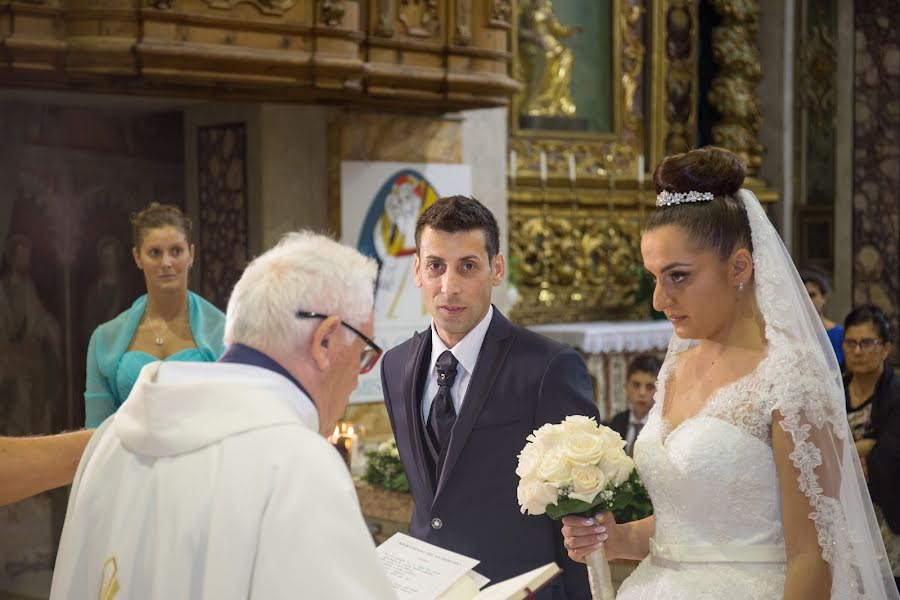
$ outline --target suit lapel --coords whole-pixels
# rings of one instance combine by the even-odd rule
[[[411,430],[412,445],[418,473],[426,489],[433,494],[435,488],[434,477],[429,466],[430,462],[428,437],[425,431],[421,413],[421,407],[424,378],[423,368],[423,361],[429,361],[431,354],[431,338],[430,329],[415,335],[409,351],[402,380],[405,384],[405,407],[407,419]]]
[[[439,495],[454,468],[471,431],[490,393],[514,338],[512,329],[504,316],[496,308],[481,348],[475,370],[469,383],[461,409],[453,428],[448,447],[441,457],[441,464],[438,470],[440,476],[435,496]]]

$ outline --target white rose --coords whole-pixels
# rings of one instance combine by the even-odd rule
[[[606,449],[603,438],[595,432],[591,433],[582,431],[572,433],[565,438],[563,447],[566,455],[570,462],[575,465],[596,465],[600,460]]]
[[[523,479],[536,476],[537,469],[541,462],[543,455],[543,446],[541,441],[527,443],[518,457],[518,465],[515,472],[519,477]]]
[[[619,486],[627,480],[634,468],[634,463],[632,459],[626,455],[623,451],[618,449],[608,451],[604,454],[600,463],[600,467],[608,481],[612,482],[615,487]]]
[[[604,446],[607,450],[620,449],[624,449],[626,442],[619,433],[606,426],[601,426],[599,429],[599,433],[603,439]]]
[[[577,465],[572,468],[572,478],[574,489],[569,494],[569,498],[580,500],[588,503],[592,503],[598,494],[605,487],[607,480],[602,470],[595,466],[587,466]]]
[[[561,424],[545,424],[528,436],[527,441],[540,441],[543,445],[546,451],[561,444],[564,436],[564,431]]]
[[[521,512],[536,515],[545,514],[547,506],[551,504],[556,505],[558,500],[557,497],[557,489],[553,486],[542,482],[536,479],[531,478],[521,480],[517,489],[517,497],[521,508]]]
[[[571,434],[577,432],[597,433],[598,425],[593,417],[589,417],[582,415],[571,415],[566,418],[562,424],[564,430],[567,434]]]
[[[571,466],[564,452],[561,448],[551,448],[543,453],[538,470],[539,477],[548,482],[562,484],[570,479]]]

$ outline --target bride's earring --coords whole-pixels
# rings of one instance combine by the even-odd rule
[[[743,282],[739,282],[738,288],[737,288],[739,293],[743,293],[744,289],[744,284]]]

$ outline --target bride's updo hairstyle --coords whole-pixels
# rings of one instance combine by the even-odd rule
[[[654,174],[654,182],[657,194],[666,191],[674,193],[707,192],[714,194],[714,200],[681,203],[658,207],[650,216],[645,231],[667,226],[681,227],[698,248],[715,250],[722,261],[726,260],[736,248],[745,248],[752,253],[751,231],[745,205],[735,196],[744,181],[746,170],[743,162],[734,154],[722,148],[708,146],[683,153],[670,156],[659,163]]]

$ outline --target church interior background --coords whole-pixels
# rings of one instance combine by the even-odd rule
[[[224,310],[230,289],[247,261],[288,231],[306,227],[342,235],[343,216],[364,206],[342,196],[346,164],[446,165],[462,168],[472,192],[497,215],[511,274],[494,301],[515,320],[580,347],[589,361],[604,416],[621,403],[615,388],[631,351],[664,351],[666,322],[654,321],[639,252],[640,229],[654,203],[652,169],[665,155],[712,143],[736,151],[748,164],[749,186],[760,196],[800,268],[817,267],[834,282],[828,316],[839,321],[854,305],[875,302],[900,326],[900,125],[900,56],[894,2],[880,0],[0,0],[0,374],[0,435],[40,434],[82,427],[85,350],[92,329],[125,309],[144,289],[131,257],[130,214],[153,201],[176,203],[194,220],[198,256],[191,287]],[[0,598],[46,598],[66,501],[65,489],[0,509]],[[357,451],[391,435],[382,404],[377,400],[352,403],[344,419],[358,428]],[[404,502],[362,490],[360,498],[378,536],[409,518]]]

